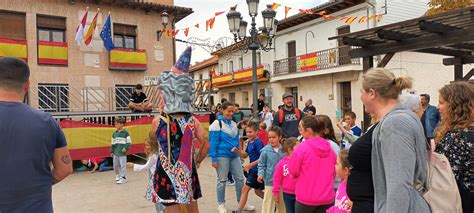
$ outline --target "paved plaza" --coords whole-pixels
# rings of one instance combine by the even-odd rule
[[[115,176],[113,171],[103,172],[90,174],[89,172],[77,172],[71,175],[61,182],[53,186],[53,204],[55,212],[61,213],[66,212],[115,212],[155,212],[154,206],[143,197],[145,192],[148,176],[148,172],[134,172],[130,169],[127,170],[128,183],[123,185],[119,185],[115,183]],[[217,212],[216,193],[216,175],[215,171],[211,166],[210,159],[206,158],[198,171],[203,192],[203,197],[199,201],[200,212],[206,213]],[[227,186],[226,191],[226,205],[229,211],[237,207],[237,203],[235,197],[235,186]],[[257,207],[256,213],[260,211],[261,203],[261,199],[251,192],[248,203]]]

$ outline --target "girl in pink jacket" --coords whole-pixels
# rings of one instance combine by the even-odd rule
[[[319,136],[325,129],[325,123],[314,116],[306,116],[300,121],[299,128],[300,134],[304,137],[305,141],[296,148],[289,162],[289,172],[296,180],[296,186],[295,190],[296,200],[295,209],[297,213],[318,212],[324,212],[333,205],[335,194],[333,187],[335,175],[334,167],[336,163],[336,155],[327,141]]]
[[[285,203],[286,213],[295,213],[295,189],[296,181],[289,173],[288,168],[288,164],[294,150],[299,143],[298,138],[291,137],[283,140],[283,145],[282,151],[288,156],[286,156],[280,160],[275,169],[274,174],[273,183],[273,187],[272,191],[275,199],[275,202],[280,203],[279,197],[280,189],[282,189],[284,202]]]
[[[350,164],[348,159],[348,155],[349,149],[345,149],[340,151],[336,163],[335,170],[337,175],[341,180],[342,181],[337,191],[335,199],[335,202],[334,206],[330,208],[327,212],[328,213],[347,213],[351,212],[352,203],[349,198],[346,192],[346,181],[349,174],[350,168]]]

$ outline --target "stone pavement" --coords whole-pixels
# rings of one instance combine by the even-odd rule
[[[154,206],[143,197],[146,189],[148,174],[147,172],[134,172],[130,169],[127,170],[128,183],[121,185],[115,184],[115,176],[113,171],[103,172],[91,174],[88,172],[80,172],[72,174],[63,181],[53,186],[53,204],[55,212],[59,213],[68,212],[115,212],[155,212]],[[198,200],[200,212],[205,213],[217,212],[216,189],[216,171],[211,167],[210,158],[206,158],[198,171],[202,189],[203,197]],[[234,186],[227,186],[226,191],[226,206],[229,212],[237,207],[235,188]],[[249,194],[249,199],[247,203],[257,207],[257,212],[260,212],[262,200],[251,191]]]

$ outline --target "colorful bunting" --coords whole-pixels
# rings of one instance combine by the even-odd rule
[[[177,29],[175,30],[173,30],[172,35],[173,37],[177,37],[176,36],[179,32],[181,30]]]
[[[226,12],[224,11],[220,11],[222,12],[217,12],[216,11],[215,16],[218,16]]]
[[[195,24],[195,27],[198,28],[199,28],[199,23]]]
[[[215,17],[212,18],[207,20],[206,23],[206,31],[208,31],[208,29],[212,29],[215,21]]]

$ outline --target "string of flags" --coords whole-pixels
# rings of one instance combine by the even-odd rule
[[[354,16],[345,16],[337,17],[327,14],[326,15],[326,11],[314,12],[313,10],[309,9],[298,9],[299,14],[300,13],[307,14],[315,14],[319,15],[325,19],[328,20],[336,19],[337,18],[347,24],[351,24],[357,20],[358,23],[361,24],[371,20],[374,19],[378,22],[380,22],[385,14],[377,14],[369,16],[360,16],[362,17]],[[285,19],[286,19],[289,11],[294,8],[292,8],[287,6],[284,6]],[[272,5],[272,9],[276,11],[283,4],[273,3]]]
[[[302,14],[315,14],[320,16],[327,20],[337,19],[347,24],[351,24],[355,22],[361,24],[374,19],[379,23],[385,14],[377,14],[369,16],[345,16],[337,17],[326,13],[326,11],[322,11],[316,12],[310,9],[297,9],[298,12]],[[78,45],[80,45],[83,40],[86,46],[91,43],[97,23],[99,12],[99,8],[97,11],[85,35],[84,34],[89,9],[88,6],[76,30],[76,34],[75,39]],[[204,22],[197,23],[190,27],[179,29],[162,29],[161,31],[165,37],[176,37],[182,31],[187,38],[192,29],[201,29],[202,26],[207,31],[213,29],[217,17],[229,11],[229,10],[215,12],[213,16]],[[114,46],[112,36],[112,26],[110,11],[106,20],[100,34],[101,39],[104,41],[104,47],[109,51],[116,47]],[[282,6],[284,7],[284,14],[286,19],[290,10],[294,9],[294,8],[277,3],[272,3],[272,9],[276,11]],[[237,8],[238,4],[233,7]]]

